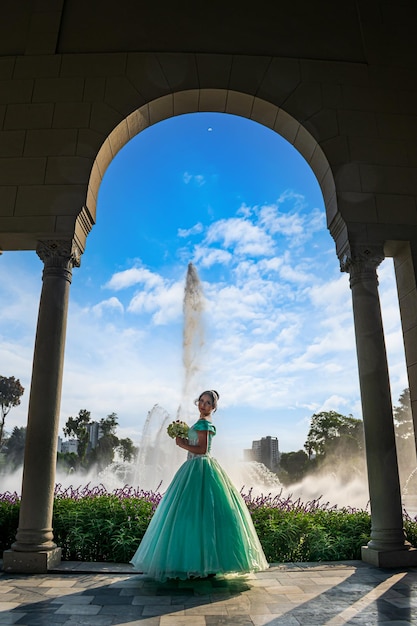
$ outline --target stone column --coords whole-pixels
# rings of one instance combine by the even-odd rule
[[[392,405],[387,360],[378,289],[377,268],[384,257],[382,249],[366,247],[352,251],[342,259],[341,270],[349,272],[350,276],[360,385],[364,427],[372,523],[371,538],[367,546],[362,547],[362,560],[381,567],[393,567],[417,564],[417,552],[405,539],[393,417]]]
[[[40,301],[33,364],[27,428],[19,525],[15,542],[10,549],[4,553],[3,566],[5,571],[36,573],[47,571],[61,561],[61,551],[53,541],[52,521],[55,480],[58,430],[69,292],[73,267],[80,265],[80,251],[74,241],[45,241],[38,243],[37,254],[44,263],[43,283]]]

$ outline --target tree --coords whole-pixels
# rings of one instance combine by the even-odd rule
[[[129,438],[125,438],[123,439],[119,439],[119,445],[117,449],[123,461],[127,462],[131,462],[136,456],[138,451],[138,448],[134,446],[133,441]]]
[[[407,439],[413,436],[413,426],[411,408],[410,390],[406,387],[400,395],[399,400],[399,405],[393,408],[393,413],[396,436],[401,439]]]
[[[405,388],[400,395],[397,406],[393,406],[393,412],[396,442],[397,454],[399,469],[400,481],[402,488],[406,485],[408,479],[415,468],[417,460],[416,457],[416,449],[412,416],[410,392],[409,388]]]
[[[70,453],[63,453],[57,452],[57,469],[69,474],[77,470],[79,466],[80,461],[78,455],[72,452]]]
[[[290,482],[299,482],[304,476],[309,464],[309,460],[308,456],[304,450],[300,450],[296,452],[282,453],[280,457],[280,466],[286,473]]]
[[[8,465],[8,469],[13,470],[22,465],[23,465],[26,434],[26,427],[19,427],[15,426],[9,438],[7,439],[5,455]]]
[[[355,454],[363,449],[363,422],[352,417],[351,415],[345,416],[334,411],[328,411],[314,414],[311,419],[311,424],[304,447],[306,450],[310,460],[313,452],[318,459],[323,459],[326,455],[339,453],[344,449],[350,454]]]
[[[100,429],[103,436],[115,435],[118,423],[118,419],[117,414],[113,412],[113,413],[109,414],[106,418],[102,418],[99,423]]]
[[[0,376],[0,406],[1,410],[0,415],[0,448],[2,444],[5,419],[11,408],[20,404],[21,398],[24,392],[24,389],[19,380],[14,377],[8,377]]]
[[[101,419],[99,423],[100,429],[102,436],[99,438],[95,452],[95,456],[99,469],[103,469],[113,462],[115,449],[119,446],[119,440],[115,434],[117,428],[118,422],[117,414],[113,412],[106,417]]]
[[[75,437],[78,441],[78,448],[77,453],[81,463],[85,460],[89,438],[88,433],[87,426],[90,422],[91,413],[83,408],[79,412],[77,417],[69,417],[63,429],[64,435],[68,437]]]

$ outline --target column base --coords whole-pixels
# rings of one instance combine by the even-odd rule
[[[362,546],[361,551],[361,556],[363,561],[377,567],[386,568],[409,567],[417,567],[417,549],[412,547],[399,550],[388,550],[374,549],[367,546]]]
[[[28,552],[22,552],[11,550],[4,551],[3,556],[3,571],[11,573],[22,573],[33,574],[46,573],[61,563],[61,548],[56,548],[50,551]]]

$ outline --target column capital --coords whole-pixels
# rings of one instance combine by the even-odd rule
[[[376,270],[385,257],[382,246],[374,245],[369,246],[365,245],[359,245],[346,248],[340,256],[340,268],[342,272],[348,272],[350,275],[350,287],[365,280],[375,280],[377,283],[377,275]]]
[[[71,282],[72,268],[80,266],[81,258],[81,252],[74,240],[61,240],[45,240],[39,241],[36,250],[37,254],[44,264],[44,269],[43,276],[51,275],[60,276]]]

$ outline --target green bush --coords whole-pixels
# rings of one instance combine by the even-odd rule
[[[15,537],[18,526],[20,503],[18,499],[9,498],[5,499],[0,499],[0,555],[2,555],[3,551],[9,549],[12,544],[15,540]]]
[[[268,562],[291,562],[326,561],[360,559],[361,546],[369,541],[371,523],[369,514],[363,511],[349,512],[343,510],[289,511],[276,508],[260,507],[252,511],[252,518]]]
[[[114,495],[102,495],[76,500],[55,498],[53,524],[55,542],[61,547],[64,560],[128,562],[133,555],[141,540],[151,518],[153,511],[152,504],[144,499],[136,498],[128,498],[120,499]]]
[[[129,562],[140,542],[161,496],[154,493],[134,492],[129,487],[110,494],[103,490],[85,488],[81,491],[57,491],[54,501],[53,522],[55,542],[61,547],[64,560],[86,561]],[[254,499],[250,496],[244,496],[268,562],[301,562],[334,561],[360,559],[361,547],[370,540],[371,517],[367,511],[331,508],[319,505],[318,501],[306,504],[270,497]],[[17,527],[20,503],[18,497],[0,496],[0,551],[8,549],[14,541]],[[407,538],[413,546],[417,546],[417,521],[405,515],[404,524]]]

